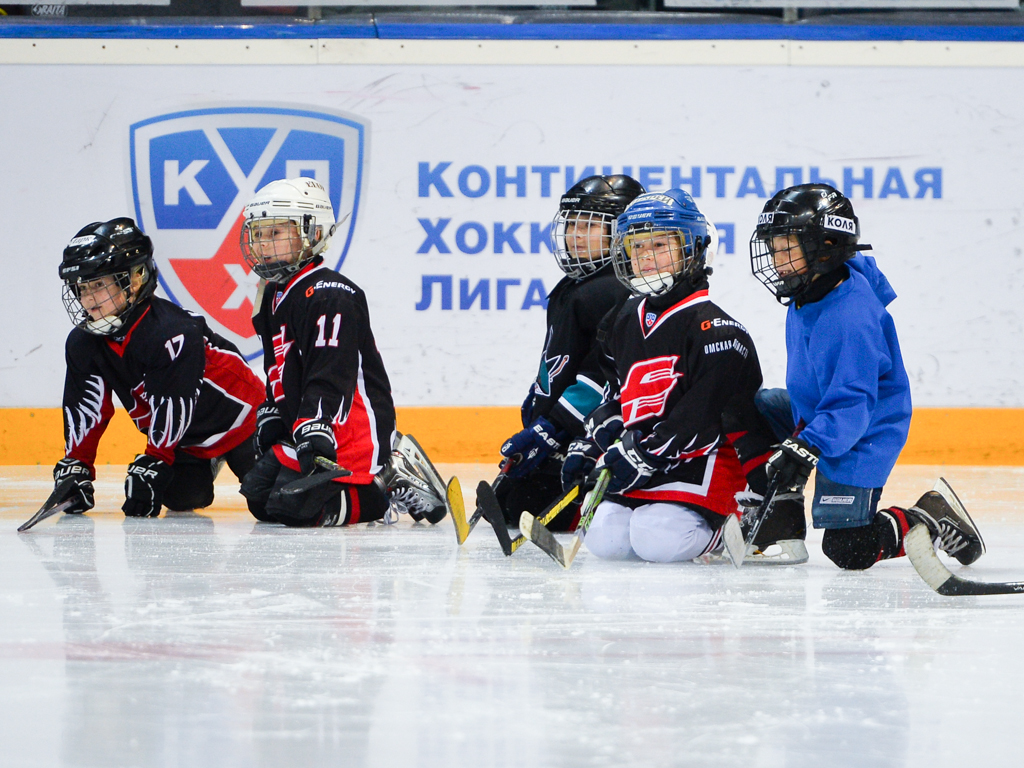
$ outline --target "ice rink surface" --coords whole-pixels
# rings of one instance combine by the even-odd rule
[[[97,487],[98,508],[86,516],[55,516],[26,534],[14,533],[52,488],[48,468],[3,468],[0,474],[0,766],[21,766],[268,766],[738,766],[1018,766],[1021,760],[1020,698],[1024,683],[1024,595],[944,599],[927,588],[904,558],[857,573],[842,573],[821,555],[819,531],[809,534],[810,562],[803,566],[733,569],[728,563],[659,565],[597,561],[584,550],[568,572],[528,544],[507,560],[484,525],[459,549],[449,520],[434,528],[411,523],[343,529],[289,530],[253,521],[230,483],[218,483],[218,500],[210,510],[150,520],[126,520],[119,510],[123,468],[103,467]],[[953,571],[978,580],[1024,580],[1024,468],[898,467],[882,503],[912,504],[940,473],[949,478],[980,526],[990,551],[974,566]],[[466,490],[494,474],[493,466],[440,465],[445,477],[457,471]]]

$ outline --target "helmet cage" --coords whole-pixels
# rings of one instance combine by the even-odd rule
[[[240,247],[246,262],[259,277],[273,281],[289,278],[298,272],[323,250],[329,238],[324,236],[323,226],[317,223],[316,217],[310,214],[298,216],[265,216],[248,218],[243,224],[240,234]],[[282,235],[274,229],[287,223],[295,226],[294,236],[287,232]]]
[[[704,274],[704,255],[709,237],[688,227],[664,226],[649,221],[614,231],[612,247],[614,269],[618,279],[631,290],[634,295],[660,295],[670,292],[682,279]],[[640,260],[653,261],[659,270],[638,271]],[[639,251],[642,243],[653,242],[653,247],[647,247],[642,255]],[[661,244],[656,242],[663,238],[668,241]]]
[[[750,239],[751,266],[753,275],[769,289],[781,303],[787,304],[807,290],[815,276],[833,271],[854,256],[858,249],[854,237],[852,243],[849,236],[827,230],[814,224],[793,225],[776,224],[769,226],[758,226]]]
[[[612,231],[616,214],[589,210],[562,209],[557,212],[552,223],[551,236],[551,249],[560,269],[569,277],[577,281],[595,273],[612,261]]]
[[[104,336],[115,336],[123,329],[130,327],[143,303],[155,290],[155,277],[151,278],[146,265],[135,265],[128,270],[65,280],[62,293],[62,299],[65,309],[74,325],[90,334]],[[94,318],[90,308],[94,312],[106,309],[107,313]],[[136,289],[132,289],[133,275],[136,279]]]

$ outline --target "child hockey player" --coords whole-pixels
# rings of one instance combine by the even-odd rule
[[[565,275],[548,296],[547,329],[538,374],[522,407],[523,430],[510,437],[500,449],[503,457],[518,457],[496,492],[508,525],[517,526],[522,511],[537,515],[562,495],[560,473],[565,450],[571,439],[585,435],[584,418],[600,403],[605,382],[599,366],[599,350],[596,340],[597,326],[607,312],[626,299],[628,293],[616,278],[611,263],[611,231],[614,220],[636,196],[645,192],[642,186],[628,175],[591,176],[578,182],[562,196],[552,227],[552,252]],[[578,517],[579,503],[574,503],[547,525],[552,530],[573,530]]]
[[[763,380],[753,342],[744,328],[709,300],[706,250],[712,239],[705,218],[685,191],[674,189],[638,196],[617,220],[612,261],[616,275],[635,295],[602,323],[607,385],[603,402],[588,418],[589,440],[574,441],[562,471],[566,485],[593,468],[611,471],[608,493],[597,509],[585,542],[591,552],[602,558],[639,557],[647,561],[668,562],[693,559],[715,548],[726,516],[737,512],[736,495],[750,483],[753,490],[764,491],[764,465],[771,443],[770,429],[754,408],[753,398]],[[789,536],[803,550],[802,509]]]
[[[68,512],[80,513],[94,507],[94,464],[98,444],[114,412],[111,394],[116,394],[141,432],[147,435],[147,448],[128,466],[123,511],[127,516],[158,517],[162,506],[181,511],[207,507],[214,499],[213,482],[222,461],[241,479],[255,464],[251,441],[263,387],[234,346],[210,330],[205,319],[153,295],[158,279],[151,240],[127,217],[83,227],[65,249],[59,273],[64,282],[63,303],[75,327],[66,339],[66,376],[63,402],[65,455],[53,471],[57,485],[70,477],[73,481],[62,501],[75,500]]]
[[[910,390],[893,320],[885,308],[897,296],[873,259],[856,253],[872,246],[858,244],[860,229],[851,202],[837,190],[825,184],[805,184],[781,190],[764,207],[749,245],[753,274],[787,307],[787,391],[770,390],[760,393],[757,402],[774,423],[782,442],[768,461],[768,476],[778,475],[781,490],[801,494],[812,470],[817,469],[812,514],[814,527],[825,529],[822,546],[826,556],[843,569],[866,569],[879,560],[902,556],[904,536],[915,523],[925,523],[943,550],[966,565],[976,560],[986,551],[980,534],[956,496],[943,480],[912,507],[876,510],[881,491],[906,440],[911,418]]]
[[[334,211],[325,189],[311,178],[274,181],[260,190],[245,208],[240,246],[249,265],[266,282],[252,322],[263,343],[267,378],[265,403],[257,411],[256,448],[261,457],[240,488],[255,518],[295,526],[335,526],[384,519],[392,502],[397,510],[436,524],[445,516],[445,486],[414,439],[397,435],[389,379],[373,337],[365,294],[356,285],[323,263],[324,252],[335,229]],[[338,463],[353,474],[296,494],[280,493],[283,486],[318,471],[317,457]]]

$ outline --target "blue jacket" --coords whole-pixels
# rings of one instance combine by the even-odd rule
[[[787,383],[795,420],[807,423],[800,437],[821,451],[818,469],[831,481],[866,488],[883,487],[907,439],[912,411],[909,381],[902,360],[894,322],[885,307],[897,296],[872,257],[857,255],[847,263],[851,276],[819,301],[797,308],[795,303],[789,304],[786,328],[788,358]]]

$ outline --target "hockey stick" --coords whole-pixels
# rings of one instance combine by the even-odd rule
[[[525,512],[520,517],[520,527],[524,536],[552,558],[564,568],[569,569],[583,542],[596,510],[603,498],[611,478],[610,471],[602,468],[595,485],[584,499],[579,523],[572,542],[566,550],[541,521]]]
[[[478,500],[484,511],[484,516],[494,529],[502,550],[505,556],[510,556],[529,539],[521,533],[514,540],[510,537],[503,513],[492,489],[484,481],[477,488]],[[553,519],[576,499],[582,489],[582,484],[577,484],[555,501],[537,518],[530,516],[531,520],[536,520],[543,525],[549,524]],[[525,511],[524,515],[530,514]]]
[[[70,507],[74,504],[75,499],[67,499],[59,504],[57,500],[62,499],[76,483],[74,478],[68,477],[56,486],[53,491],[38,511],[17,529],[18,533],[27,531],[41,521]]]
[[[471,518],[466,520],[464,499],[461,492],[461,486],[457,478],[453,477],[449,483],[447,489],[448,510],[454,522],[458,544],[463,544],[484,514],[483,507],[479,504],[480,493],[476,494],[478,499],[476,508]],[[492,491],[496,492],[507,476],[509,471],[518,460],[518,454],[504,460],[500,466],[499,474],[489,486]]]
[[[940,560],[935,551],[931,534],[926,525],[917,523],[906,535],[904,542],[905,551],[915,569],[924,581],[939,594],[945,596],[964,596],[1024,593],[1024,582],[981,582],[964,579],[952,573]]]
[[[279,491],[280,495],[288,496],[300,494],[342,477],[347,477],[352,475],[351,471],[324,457],[318,456],[314,459],[315,464],[325,471],[315,472],[285,485]]]
[[[780,478],[777,472],[769,483],[760,505],[754,516],[753,523],[744,539],[739,522],[734,515],[730,515],[724,526],[723,539],[727,551],[734,567],[740,568],[762,525],[774,506]]]

